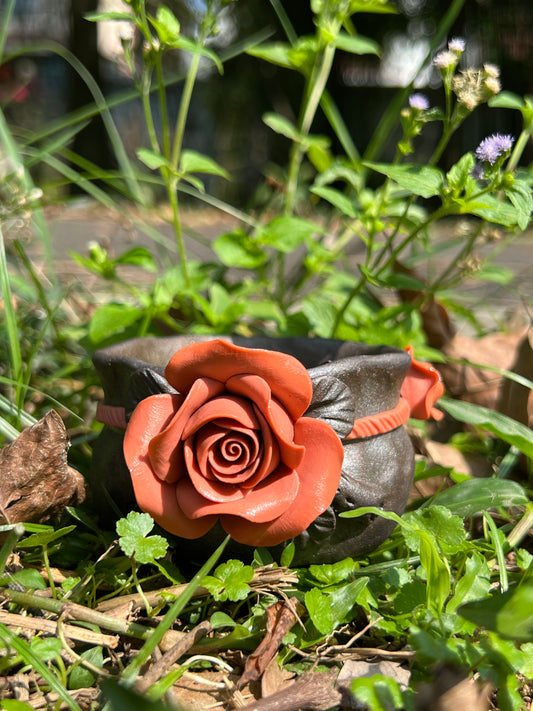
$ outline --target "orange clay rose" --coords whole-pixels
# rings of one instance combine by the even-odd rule
[[[310,404],[313,384],[305,367],[293,357],[279,352],[239,347],[220,339],[189,345],[177,352],[166,366],[165,377],[178,393],[153,395],[141,401],[134,410],[125,434],[124,451],[138,505],[168,532],[189,539],[201,537],[220,519],[222,526],[236,541],[253,546],[272,546],[298,535],[329,506],[338,488],[343,458],[342,442],[329,425],[320,420],[302,416]]]

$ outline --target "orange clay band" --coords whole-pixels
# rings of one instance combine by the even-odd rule
[[[410,407],[406,399],[401,397],[396,407],[390,410],[356,419],[352,429],[345,439],[358,439],[367,438],[394,430],[407,422],[410,414]]]
[[[407,400],[402,397],[396,407],[390,410],[356,419],[352,429],[345,439],[362,439],[385,433],[394,430],[407,422],[410,414],[410,408]],[[114,427],[125,429],[127,425],[125,410],[123,407],[114,406],[98,403],[96,413],[96,419],[105,424]]]

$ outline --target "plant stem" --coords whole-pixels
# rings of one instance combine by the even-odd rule
[[[335,52],[335,45],[331,43],[324,48],[319,69],[315,76],[315,71],[311,72],[307,85],[307,98],[304,104],[301,119],[299,123],[299,131],[302,137],[308,136],[309,131],[330,73]],[[288,180],[284,213],[289,216],[294,209],[300,166],[305,150],[300,143],[294,143],[292,148],[288,176]]]

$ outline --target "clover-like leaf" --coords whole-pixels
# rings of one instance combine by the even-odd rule
[[[209,590],[215,600],[220,601],[229,600],[235,602],[246,598],[250,590],[249,583],[252,579],[254,574],[253,568],[249,565],[245,565],[239,560],[231,559],[216,568],[213,576],[205,576],[202,581],[202,585]]]
[[[119,536],[119,544],[122,550],[127,556],[132,557],[140,564],[146,564],[151,563],[165,555],[168,545],[167,541],[162,536],[156,535],[148,536],[154,525],[154,521],[150,515],[146,513],[130,512],[126,518],[120,519],[117,523],[116,529]]]

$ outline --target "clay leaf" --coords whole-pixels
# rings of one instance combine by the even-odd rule
[[[354,422],[354,405],[353,396],[349,388],[339,378],[328,376],[313,377],[313,395],[311,403],[305,414],[306,417],[312,417],[323,421],[330,425],[339,437],[344,438],[351,432]]]
[[[50,411],[34,425],[23,430],[15,440],[0,450],[0,523],[33,522],[41,523],[51,518],[58,518],[66,506],[80,504],[85,497],[85,484],[82,475],[67,465],[68,439],[64,424],[60,416],[54,411]]]

